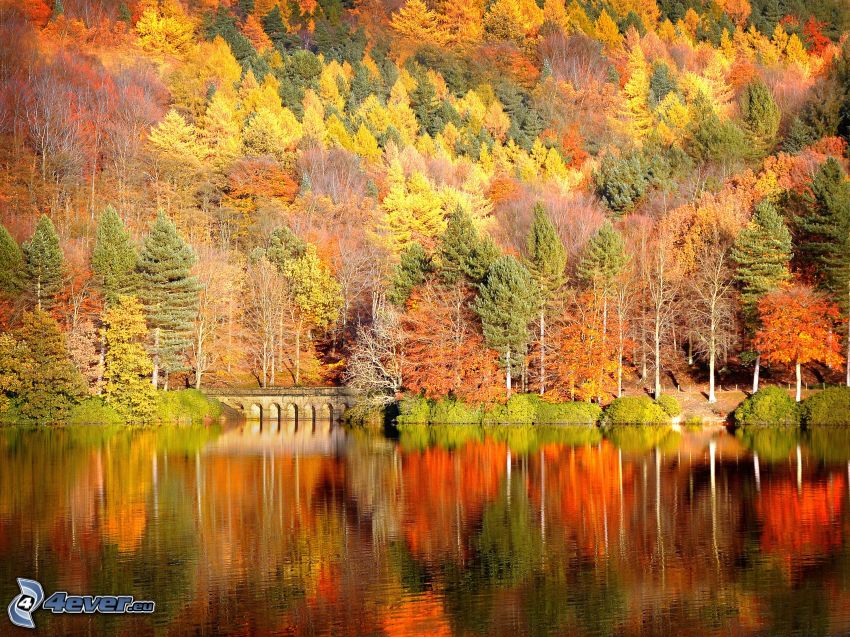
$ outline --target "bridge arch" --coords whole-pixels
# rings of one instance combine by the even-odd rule
[[[277,403],[271,403],[269,406],[267,418],[270,426],[270,430],[279,432],[281,429],[281,406]]]

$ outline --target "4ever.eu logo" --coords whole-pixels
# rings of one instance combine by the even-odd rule
[[[155,606],[154,601],[135,601],[133,596],[91,595],[80,596],[70,595],[64,591],[57,591],[45,599],[44,589],[38,581],[22,578],[17,578],[20,592],[11,602],[8,607],[8,615],[14,625],[26,628],[36,628],[32,615],[38,609],[48,610],[55,614],[67,613],[74,614],[91,613],[114,614],[149,614],[154,612]]]

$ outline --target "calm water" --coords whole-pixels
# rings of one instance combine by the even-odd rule
[[[17,592],[16,577],[36,578],[50,592],[131,594],[156,601],[157,613],[147,617],[72,616],[35,612],[37,631],[13,630],[2,613],[0,634],[95,635],[828,635],[850,631],[850,493],[848,487],[850,436],[844,431],[814,432],[799,440],[793,435],[764,429],[752,437],[622,430],[607,439],[590,430],[508,428],[490,433],[471,427],[413,428],[395,439],[320,427],[315,431],[261,433],[248,426],[223,432],[198,428],[143,430],[0,430],[0,611]]]

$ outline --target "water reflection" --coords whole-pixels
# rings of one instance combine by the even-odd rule
[[[825,635],[850,630],[850,563],[846,546],[850,437],[842,431],[793,432],[768,430],[737,435],[622,429],[606,433],[586,428],[411,427],[400,431],[398,440],[317,425],[263,432],[249,425],[222,432],[199,427],[151,430],[79,429],[0,430],[0,600],[12,599],[17,576],[38,578],[47,589],[89,593],[128,593],[158,602],[153,617],[77,617],[35,613],[41,634],[130,635],[165,634],[412,635]]]

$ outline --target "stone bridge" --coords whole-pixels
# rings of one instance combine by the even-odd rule
[[[292,431],[308,426],[314,428],[319,423],[329,426],[340,419],[345,410],[355,405],[358,397],[357,392],[346,387],[270,387],[244,389],[234,388],[212,389],[206,390],[207,394],[243,414],[245,418],[259,424],[259,428],[269,427],[273,430],[281,431],[285,427]]]

